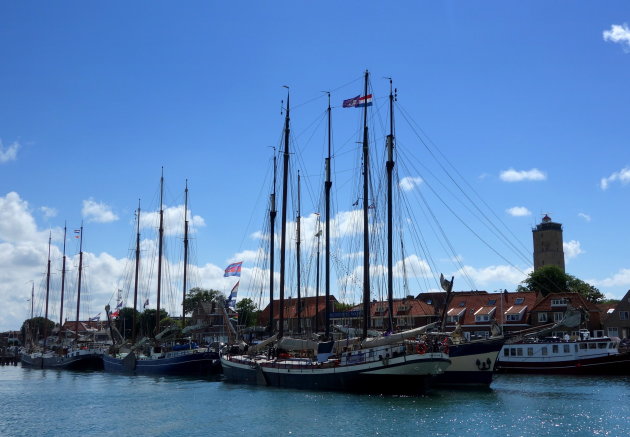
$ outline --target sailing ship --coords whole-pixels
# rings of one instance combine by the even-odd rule
[[[370,238],[368,226],[369,190],[368,103],[372,97],[368,92],[369,73],[365,71],[363,97],[358,97],[348,104],[363,107],[363,147],[362,151],[363,173],[363,327],[361,336],[338,341],[333,340],[330,333],[330,266],[330,190],[332,183],[330,176],[331,153],[330,142],[330,93],[328,108],[329,136],[325,188],[326,201],[325,210],[326,267],[325,276],[326,298],[324,339],[315,341],[310,339],[285,337],[284,332],[285,251],[286,239],[287,192],[289,158],[290,114],[289,95],[285,111],[284,137],[279,299],[279,320],[277,332],[265,341],[253,346],[233,345],[220,357],[226,381],[301,389],[385,393],[419,393],[425,391],[434,376],[443,372],[451,363],[447,352],[439,345],[418,339],[432,326],[422,327],[385,336],[368,337],[370,306]],[[392,124],[387,138],[388,200],[388,301],[392,303],[392,214],[391,201],[394,137]],[[274,330],[273,305],[273,236],[270,246],[270,330]],[[275,181],[270,212],[271,235],[273,235],[275,215]],[[393,111],[393,94],[390,81],[390,111]]]
[[[77,303],[74,338],[68,343],[67,339],[62,337],[64,293],[65,286],[66,242],[66,227],[64,227],[64,241],[61,288],[61,305],[59,331],[55,343],[51,345],[47,344],[49,338],[48,333],[44,332],[43,344],[41,349],[35,348],[20,355],[23,366],[35,368],[46,368],[80,370],[99,370],[103,368],[102,358],[103,354],[103,347],[87,336],[81,338],[79,332],[79,317],[82,279],[83,257],[82,245],[83,241],[83,226],[79,230],[80,245],[77,290]],[[48,322],[48,315],[50,291],[51,262],[50,258],[51,236],[49,236],[48,258],[46,280],[46,297],[44,321]]]
[[[135,260],[134,300],[131,344],[115,344],[108,353],[103,356],[104,369],[108,372],[118,372],[151,375],[177,375],[202,376],[220,372],[220,364],[218,351],[200,347],[189,338],[183,338],[181,334],[187,334],[193,327],[182,327],[170,326],[160,332],[160,311],[162,280],[163,246],[164,230],[163,189],[164,179],[162,174],[160,185],[160,199],[157,286],[156,334],[153,339],[144,338],[136,343],[136,318],[140,257],[140,206],[138,206],[136,217],[137,224]],[[184,293],[182,303],[182,324],[185,325],[185,317],[184,302],[186,294],[187,281],[188,247],[188,222],[187,218],[188,200],[188,188],[186,183],[184,213],[184,263],[183,286]],[[122,335],[116,335],[111,318],[110,309],[107,305],[106,311],[113,337],[118,339],[122,343]]]

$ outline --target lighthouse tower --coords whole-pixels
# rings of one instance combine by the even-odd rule
[[[564,272],[565,268],[563,245],[562,224],[553,222],[549,216],[545,215],[540,223],[532,230],[533,234],[534,260],[534,271],[542,267],[549,265],[554,265],[558,267]]]

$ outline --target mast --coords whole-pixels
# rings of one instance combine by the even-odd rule
[[[289,160],[289,140],[290,130],[289,126],[290,116],[290,95],[287,91],[287,104],[285,117],[284,140],[283,169],[282,213],[281,234],[280,265],[279,305],[279,321],[278,338],[282,338],[284,333],[284,298],[285,276],[286,223],[287,209],[288,178]]]
[[[140,217],[141,211],[140,204],[140,200],[139,198],[137,213],[137,230],[136,239],[135,262],[134,292],[134,300],[132,318],[132,344],[135,344],[136,340],[136,318],[137,306],[138,288],[139,278],[140,256]]]
[[[62,266],[61,287],[60,308],[61,306],[60,313],[60,333],[63,326],[63,321],[64,299],[65,282],[66,262],[66,241],[67,227],[64,222],[64,238],[63,249]]]
[[[370,287],[369,256],[370,258],[369,245],[368,212],[369,204],[368,192],[369,176],[369,161],[368,134],[367,117],[368,107],[366,102],[364,107],[363,116],[363,249],[364,253],[363,268],[363,338],[367,338],[367,334],[369,325],[370,313]],[[368,96],[368,85],[369,73],[366,69],[365,75],[364,96]]]
[[[270,210],[269,214],[270,226],[270,247],[269,251],[270,263],[269,291],[270,295],[269,314],[269,333],[272,334],[274,329],[273,312],[274,283],[275,239],[275,219],[277,214],[275,201],[276,195],[276,158],[275,151],[274,149],[273,168],[273,191],[270,197]]]
[[[82,239],[83,225],[81,225],[80,232],[80,245],[79,262],[78,275],[77,298],[76,318],[75,323],[75,338],[77,342],[79,338],[79,331],[78,333],[79,325],[80,299],[82,279],[82,262],[83,258],[82,245]]]
[[[320,218],[318,213],[317,220],[317,229],[318,231],[316,235],[317,241],[316,269],[316,292],[315,309],[314,332],[317,333],[319,329],[318,323],[319,315],[319,306],[320,284],[320,249],[321,231]]]
[[[163,223],[163,184],[164,180],[163,175],[163,166],[162,171],[160,182],[160,208],[159,231],[158,259],[158,266],[157,289],[157,301],[156,324],[154,335],[160,333],[160,309],[161,287],[162,256],[163,254],[163,236],[164,232]]]
[[[46,294],[45,309],[44,328],[44,332],[43,349],[45,352],[46,348],[47,338],[48,334],[47,330],[48,312],[49,299],[50,283],[50,274],[51,262],[50,258],[51,244],[51,232],[49,232],[48,257],[47,265],[46,284]]]
[[[301,231],[300,224],[301,220],[300,201],[300,175],[298,169],[298,178],[297,195],[298,199],[297,212],[297,218],[296,222],[297,226],[296,251],[296,255],[297,259],[296,261],[297,275],[297,316],[298,320],[297,333],[301,333],[301,294],[300,279],[301,279],[300,262]]]
[[[188,223],[187,216],[188,194],[187,179],[186,181],[185,196],[184,227],[184,255],[183,278],[183,289],[182,312],[182,328],[186,327],[185,326],[186,320],[185,316],[184,303],[186,298],[187,284],[187,276],[188,254]]]
[[[328,126],[328,154],[325,163],[326,180],[325,183],[325,339],[330,340],[330,307],[329,303],[330,293],[330,194],[332,185],[331,176],[331,117],[330,92],[328,92],[328,106],[327,110]]]
[[[386,146],[388,159],[386,163],[387,177],[387,281],[389,324],[389,331],[394,332],[393,299],[393,217],[392,180],[394,164],[393,155],[394,144],[393,119],[393,108],[394,96],[392,90],[392,78],[389,79],[390,85],[389,103],[390,117],[390,131],[386,141]]]

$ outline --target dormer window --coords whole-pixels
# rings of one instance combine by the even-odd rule
[[[488,306],[491,306],[496,305],[496,299],[490,299],[488,302]]]
[[[522,298],[519,298],[515,299],[515,300],[514,304],[517,305],[522,305],[524,301],[524,298],[520,297]]]
[[[558,299],[552,299],[551,302],[551,306],[566,306],[568,303],[568,299],[566,298],[562,298]]]

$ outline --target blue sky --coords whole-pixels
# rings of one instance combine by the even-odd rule
[[[134,210],[140,197],[145,211],[155,210],[161,167],[166,181],[166,203],[173,215],[182,210],[184,182],[188,179],[195,230],[194,238],[197,285],[229,292],[235,280],[221,277],[227,263],[245,259],[240,298],[253,290],[254,252],[258,249],[270,185],[271,147],[279,147],[282,130],[281,100],[286,100],[285,84],[291,88],[294,165],[304,176],[302,211],[311,236],[320,197],[325,128],[321,123],[326,104],[322,90],[332,90],[335,141],[335,214],[352,211],[352,188],[359,110],[339,108],[342,100],[360,94],[362,72],[369,69],[378,117],[386,117],[387,77],[392,77],[398,92],[399,111],[404,111],[485,203],[482,209],[493,212],[523,253],[532,257],[531,229],[546,212],[563,224],[567,272],[596,285],[606,296],[620,298],[630,286],[629,234],[627,227],[630,163],[627,150],[630,53],[630,8],[626,2],[395,2],[187,2],[183,4],[158,1],[90,3],[71,1],[50,3],[22,1],[0,3],[0,53],[2,57],[0,123],[0,298],[6,310],[0,315],[0,330],[17,328],[29,313],[30,280],[41,295],[49,229],[54,235],[53,264],[58,263],[64,220],[72,230],[84,222],[90,298],[82,317],[98,313],[122,284],[133,237]],[[467,275],[454,266],[440,265],[439,270],[456,278],[456,289],[513,290],[531,266],[499,245],[492,251],[448,212],[439,218]],[[397,114],[398,149],[417,161],[411,166],[398,166],[399,176],[424,180],[414,189],[429,194],[429,173],[422,174],[421,164],[433,169],[416,134]],[[76,257],[76,241],[69,238],[68,255]],[[410,287],[413,294],[425,290],[420,281]],[[375,151],[383,145],[375,131]],[[434,252],[438,265],[445,257]],[[57,284],[60,266],[53,268]]]

